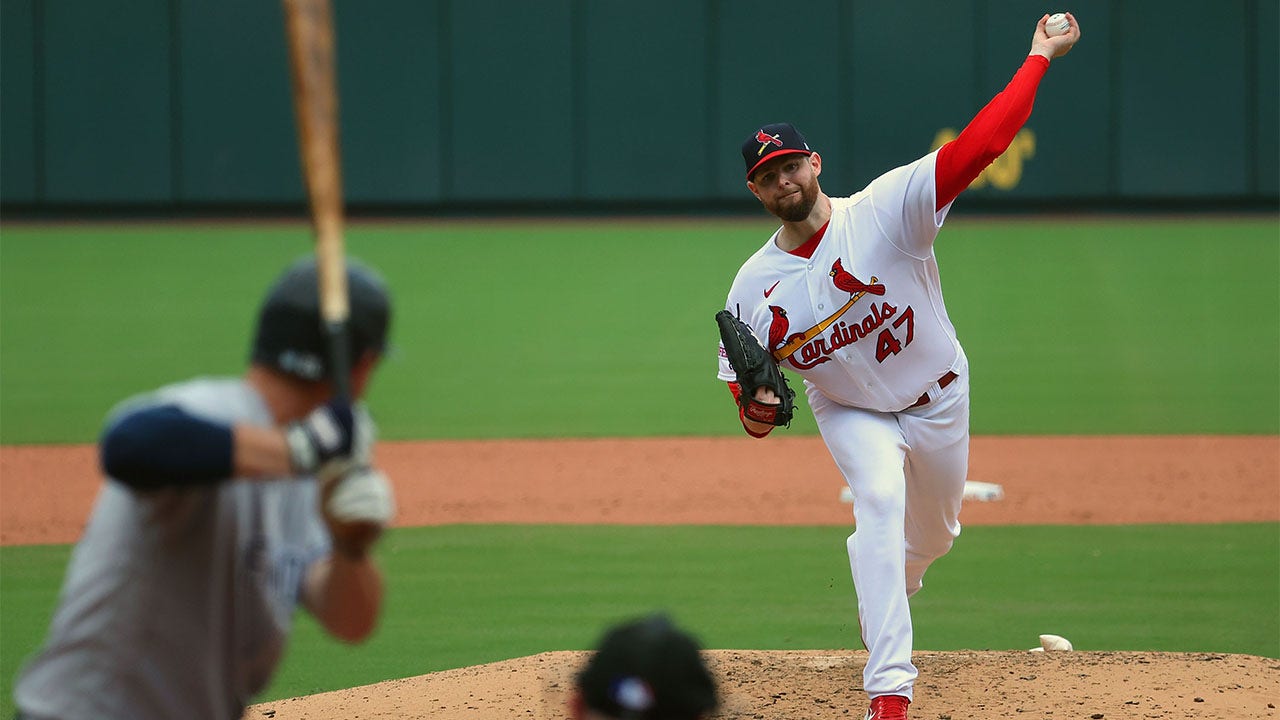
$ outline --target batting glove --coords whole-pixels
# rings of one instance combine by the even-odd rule
[[[355,466],[371,462],[372,448],[376,433],[376,427],[363,405],[352,405],[342,400],[334,399],[313,411],[307,416],[286,426],[285,433],[292,469],[299,475],[316,475],[322,479],[340,476]]]
[[[395,505],[392,488],[384,473],[367,465],[352,467],[340,476],[333,477],[323,482],[322,489],[323,516],[330,530],[335,551],[351,558],[362,559],[395,515]]]

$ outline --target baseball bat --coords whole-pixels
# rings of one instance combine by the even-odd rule
[[[349,303],[344,254],[343,215],[334,30],[330,0],[282,0],[288,41],[293,101],[302,169],[309,200],[317,263],[319,304],[328,347],[330,369],[335,395],[350,400],[350,371],[348,331]]]

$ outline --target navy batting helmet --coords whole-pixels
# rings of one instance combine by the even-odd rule
[[[718,706],[715,682],[704,662],[697,641],[690,635],[679,629],[662,613],[620,624],[608,630],[577,679],[578,688],[588,706],[608,717],[632,720],[694,720]]]
[[[330,374],[326,336],[319,308],[317,266],[314,257],[307,257],[293,264],[271,287],[259,311],[256,333],[251,353],[252,362],[274,368],[291,375],[314,381],[328,378]],[[349,258],[346,265],[349,300],[348,341],[352,366],[370,350],[380,355],[385,350],[391,311],[389,294],[384,281],[371,269]]]

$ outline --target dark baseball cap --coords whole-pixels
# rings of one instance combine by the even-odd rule
[[[586,666],[578,675],[578,687],[586,704],[592,709],[609,717],[624,720],[694,720],[717,707],[715,684],[703,660],[698,643],[694,638],[675,627],[666,615],[656,614],[617,625],[606,632]]]
[[[777,123],[761,126],[742,144],[742,153],[746,167],[746,176],[749,181],[760,165],[777,156],[794,153],[813,154],[801,132],[789,123]]]
[[[327,335],[320,315],[317,266],[314,256],[307,256],[295,262],[272,285],[261,305],[251,355],[252,362],[268,366],[294,376],[313,381],[329,378],[331,369],[327,347]],[[385,282],[375,271],[355,259],[346,260],[349,313],[347,324],[349,362],[352,366],[368,351],[382,355],[386,349],[391,312],[391,302]]]

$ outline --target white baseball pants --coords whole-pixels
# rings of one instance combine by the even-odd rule
[[[922,587],[925,571],[933,561],[948,552],[961,529],[959,519],[968,464],[969,428],[969,385],[966,366],[957,369],[959,377],[945,388],[930,387],[928,404],[895,413],[876,412],[839,405],[806,382],[808,399],[826,444],[853,494],[856,531],[848,537],[847,548],[857,599],[862,639],[870,654],[864,672],[864,688],[870,697],[892,694],[913,698],[913,686],[917,671],[911,660],[913,637],[908,598]]]

